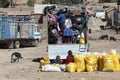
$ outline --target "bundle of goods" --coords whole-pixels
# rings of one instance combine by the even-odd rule
[[[74,55],[74,62],[76,63],[77,67],[77,72],[80,72],[85,71],[85,64],[84,57],[86,56],[82,55]]]
[[[105,57],[104,55],[102,59],[104,60],[102,60],[103,62],[103,69],[101,70],[106,71],[120,71],[119,57],[117,54],[108,53],[107,55],[106,53]]]
[[[40,59],[40,67],[39,71],[48,72],[57,72],[66,71],[66,65],[64,64],[59,64],[53,63],[55,64],[50,64],[50,59],[48,57],[44,57],[41,61]]]
[[[50,61],[48,57],[44,57],[41,61],[40,59],[40,69],[43,65],[44,66],[48,64],[50,64]]]
[[[86,65],[85,63],[86,69],[86,71],[91,72],[95,71],[96,69],[97,71],[97,60],[98,62],[97,56],[93,55],[89,55],[91,54],[87,55],[86,54],[85,59]]]
[[[103,54],[99,53],[95,54],[93,53],[82,55],[83,54],[78,54],[74,55],[74,63],[71,63],[66,66],[67,71],[70,72],[84,72],[82,71],[92,72],[97,70],[100,71],[120,71],[120,54],[112,52],[107,52],[109,53],[103,53],[105,54],[101,53]]]
[[[46,72],[61,72],[61,69],[59,67],[49,64],[48,64],[44,66],[43,65],[41,71]]]
[[[76,63],[70,62],[70,63],[66,65],[66,71],[69,72],[76,72],[77,68],[77,67]]]
[[[61,72],[59,71],[75,72],[85,72],[83,71],[92,72],[97,70],[100,71],[112,71],[112,72],[116,71],[120,71],[120,55],[119,53],[115,53],[111,51],[112,52],[105,53],[101,53],[93,54],[95,53],[85,54],[74,54],[74,62],[70,62],[69,64],[53,64],[45,66],[46,64],[50,64],[50,60],[48,58],[44,58],[44,59],[40,61],[41,66],[44,66],[42,67],[43,69],[41,70],[46,71],[57,71]],[[46,69],[48,70],[45,70]]]

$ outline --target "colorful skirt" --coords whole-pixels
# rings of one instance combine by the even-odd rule
[[[65,28],[63,34],[63,36],[73,36],[72,30],[69,28]]]

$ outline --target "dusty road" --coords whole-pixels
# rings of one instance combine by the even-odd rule
[[[59,72],[38,72],[39,63],[37,62],[33,62],[32,60],[37,58],[47,56],[46,48],[47,44],[44,40],[43,42],[39,44],[39,47],[34,47],[15,49],[0,49],[0,80],[61,80],[59,79],[64,80],[120,80],[120,72],[100,72],[96,71],[91,73],[85,72],[77,73]],[[93,52],[101,52],[106,50],[107,51],[114,48],[118,50],[120,53],[120,46],[119,48],[120,40],[115,41],[117,42],[112,41],[110,42],[107,40],[89,40],[90,47],[90,51]],[[10,57],[13,52],[17,52],[16,51],[21,53],[23,57],[24,58],[19,61],[21,62],[15,63],[10,63]]]

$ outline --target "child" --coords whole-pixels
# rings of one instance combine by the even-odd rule
[[[71,31],[72,25],[71,20],[67,14],[66,18],[64,26],[65,24],[65,28],[63,34],[65,41],[65,43],[69,43],[73,41],[71,39],[73,35],[72,33],[72,29]]]
[[[73,28],[72,31],[73,35],[72,38],[72,42],[75,43],[79,34],[79,31],[75,28]]]
[[[56,63],[57,64],[62,64],[63,62],[63,60],[59,58],[61,57],[58,55],[57,54],[56,58],[52,63],[52,64]]]

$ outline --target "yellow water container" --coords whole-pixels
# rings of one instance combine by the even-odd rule
[[[85,39],[81,37],[80,36],[80,40],[79,40],[81,44],[85,44]]]

